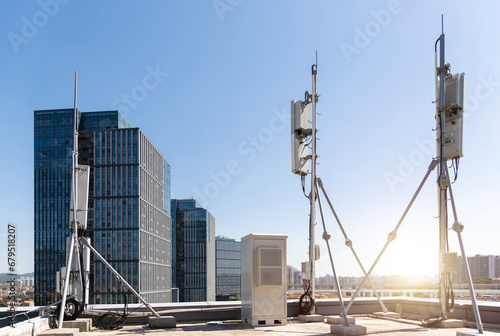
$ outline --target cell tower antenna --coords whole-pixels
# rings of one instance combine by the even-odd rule
[[[291,100],[291,116],[292,120],[291,124],[292,148],[292,172],[301,176],[303,186],[305,183],[305,177],[310,174],[311,178],[311,191],[308,197],[310,205],[309,228],[309,261],[302,264],[302,280],[304,281],[305,291],[302,298],[308,298],[308,303],[303,308],[304,314],[314,313],[315,275],[316,247],[315,240],[316,213],[315,209],[317,196],[316,175],[316,105],[318,98],[316,91],[317,63],[317,49],[315,59],[316,63],[311,66],[312,88],[312,93],[306,91],[304,101]],[[309,173],[308,164],[308,160],[311,160],[311,170]],[[312,149],[310,155],[308,155],[308,148]],[[309,104],[311,105],[311,113],[310,115]],[[306,138],[311,140],[307,143]]]
[[[80,253],[86,248],[96,256],[116,277],[118,282],[122,284],[146,306],[155,316],[155,318],[162,318],[141,296],[90,244],[90,239],[79,235],[79,229],[86,229],[87,219],[86,215],[88,199],[88,177],[90,173],[90,166],[82,165],[78,164],[78,116],[79,112],[77,108],[77,71],[75,71],[74,98],[73,146],[72,157],[72,182],[70,208],[70,217],[71,238],[67,249],[67,253],[64,283],[62,291],[62,298],[59,311],[58,328],[62,328],[68,301],[68,292],[71,290],[74,297],[81,298],[82,302],[82,306],[87,303],[88,297],[83,291],[82,267],[86,267],[80,264]],[[80,172],[87,172],[87,177],[86,184],[79,180]],[[77,289],[74,285],[75,280],[70,277],[71,272],[78,272]],[[80,308],[75,308],[75,311],[70,313],[77,317],[80,313],[75,312]],[[80,217],[77,214],[82,213]],[[72,270],[73,266],[76,270]]]
[[[445,261],[446,257],[453,254],[449,252],[448,235],[448,200],[451,200],[453,217],[455,221],[451,229],[457,233],[470,294],[474,316],[479,333],[483,335],[483,328],[475,296],[473,283],[461,235],[463,225],[458,220],[452,188],[447,165],[448,160],[457,160],[462,156],[461,149],[454,152],[450,144],[458,141],[461,145],[461,135],[456,139],[449,140],[453,133],[460,133],[460,130],[453,130],[452,125],[459,123],[462,125],[463,113],[463,92],[459,96],[456,91],[463,91],[463,74],[450,75],[450,64],[445,63],[445,47],[444,18],[442,14],[442,33],[437,41],[435,46],[436,86],[436,120],[437,156],[439,160],[439,167],[437,175],[439,217],[439,296],[441,312],[441,317],[446,320],[453,307],[453,300],[450,305],[448,295],[452,287],[451,276],[452,272]],[[438,58],[437,42],[440,44],[439,53],[439,67],[437,62]],[[453,78],[456,78],[456,84],[453,84]],[[462,88],[457,90],[453,85]],[[462,77],[462,83],[459,82]]]
[[[74,94],[74,111],[73,140],[72,163],[72,200],[73,204],[71,206],[73,210],[71,214],[73,216],[72,221],[73,224],[69,249],[67,255],[65,279],[60,307],[65,307],[66,307],[67,297],[70,280],[71,266],[72,268],[74,253],[78,261],[79,253],[77,245],[78,235],[77,227],[78,219],[78,172],[78,122],[77,99],[77,71],[75,71]],[[65,308],[61,308],[59,312],[58,329],[62,328],[65,310]],[[78,268],[80,283],[82,278],[81,271],[79,267]],[[79,265],[79,262],[74,263]]]
[[[317,197],[316,192],[316,161],[317,157],[316,152],[316,112],[317,94],[316,90],[317,64],[317,50],[316,53],[316,63],[312,67],[312,89],[311,102],[312,108],[311,117],[312,138],[311,145],[311,183],[310,204],[310,210],[309,253],[309,258],[311,266],[310,280],[310,284],[313,306],[312,313],[315,312],[314,300],[315,296],[315,273],[316,251],[315,235],[316,217],[316,201]]]

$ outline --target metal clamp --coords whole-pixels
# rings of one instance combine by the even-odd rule
[[[391,242],[397,238],[397,231],[395,230],[390,233],[388,235],[387,241],[390,242]]]
[[[304,104],[306,105],[312,102],[312,95],[307,91],[305,91]]]
[[[460,224],[462,223],[456,222],[455,222],[452,227],[452,231],[453,230],[458,233],[461,233],[463,231],[464,225]]]
[[[446,74],[445,75],[450,71],[451,67],[452,66],[448,63],[444,65],[439,67],[436,69],[438,76],[442,74]]]

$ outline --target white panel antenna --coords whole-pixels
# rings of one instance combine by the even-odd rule
[[[445,125],[445,151],[446,159],[449,160],[462,157],[463,155],[463,112],[461,114],[452,118],[446,118]]]
[[[457,105],[463,109],[464,103],[464,83],[465,73],[459,73],[445,79],[445,106],[449,107]]]
[[[292,172],[299,175],[307,175],[309,171],[308,168],[308,147],[305,139],[312,131],[309,124],[309,106],[303,102],[292,100],[291,103],[291,131],[292,153]]]
[[[462,157],[463,155],[463,127],[464,83],[465,73],[459,73],[446,78],[445,81],[445,105],[447,109],[445,120],[445,151],[446,159],[449,160]]]
[[[291,131],[296,134],[298,138],[304,138],[311,134],[311,129],[309,123],[309,106],[302,101],[298,101],[292,100],[291,103]]]
[[[78,184],[77,189],[78,193],[77,198],[78,225],[77,226],[78,228],[87,229],[88,199],[89,183],[90,171],[90,167],[87,165],[78,165],[77,172],[77,182]],[[69,226],[71,229],[73,226],[73,202],[73,186],[72,184],[71,192]]]
[[[292,143],[292,173],[300,175],[307,175],[309,171],[308,168],[308,158],[307,160],[308,152],[308,147],[306,141],[297,139],[293,133],[291,137]]]

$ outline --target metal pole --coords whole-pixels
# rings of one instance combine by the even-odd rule
[[[345,239],[345,243],[351,250],[356,260],[362,271],[365,278],[367,274],[364,268],[353,247],[352,242],[347,236],[340,221],[326,192],[323,185],[321,178],[318,178],[318,184],[322,191],[339,226],[343,234]],[[383,312],[387,313],[388,311],[374,285],[369,277],[367,277],[367,280],[378,300],[382,308]],[[321,205],[320,198],[319,198],[320,212],[321,210]],[[326,233],[326,227],[325,230]]]
[[[103,258],[84,238],[85,237],[80,237],[79,240],[93,252],[101,261],[117,278],[117,280],[124,284],[150,311],[157,317],[161,316],[151,307],[149,303],[146,302],[122,276]]]
[[[327,233],[326,227],[321,200],[318,192],[318,200],[321,218],[323,226],[324,233],[323,234],[323,238],[326,242],[333,274],[339,297],[339,301],[342,309],[342,315],[344,319],[344,325],[347,326],[349,325],[346,311],[342,295],[341,289],[335,269],[333,261],[333,257],[331,251],[329,240],[331,236]]]
[[[427,172],[416,191],[407,207],[404,212],[395,228],[388,236],[386,243],[377,257],[375,261],[354,294],[351,299],[346,309],[348,311],[362,287],[366,281],[369,276],[370,276],[376,265],[385,251],[389,244],[395,239],[396,239],[397,231],[401,225],[404,219],[426,181],[428,177],[432,171],[436,166],[438,160],[432,160]]]
[[[445,64],[445,36],[443,32],[439,38],[440,46],[440,65],[436,73],[439,77],[439,99],[436,99],[437,105],[436,114],[436,120],[439,121],[439,127],[437,128],[438,136],[438,147],[439,169],[437,182],[438,186],[439,225],[439,256],[448,250],[447,243],[447,189],[448,185],[446,175],[446,167],[445,138],[445,119],[446,115],[445,111],[446,107],[445,102],[445,77],[446,73]],[[447,307],[446,290],[444,269],[441,262],[439,267],[440,281],[439,290],[441,314],[443,319],[447,319]]]
[[[76,240],[78,239],[77,232],[77,188],[78,184],[77,180],[78,174],[77,167],[78,169],[78,133],[77,126],[78,128],[77,103],[77,71],[75,71],[74,98],[74,116],[73,139],[72,166],[72,174],[73,218],[73,228],[66,268],[66,276],[63,289],[62,299],[60,304],[61,310],[60,308],[58,328],[61,329],[62,327],[69,283],[73,256]]]
[[[310,208],[309,238],[309,258],[311,265],[311,278],[310,283],[311,291],[311,295],[314,301],[315,295],[315,261],[316,257],[315,252],[315,231],[316,219],[315,212],[316,190],[316,101],[317,97],[316,90],[316,85],[317,65],[315,64],[311,66],[312,72],[312,95],[311,99],[312,105],[312,136],[311,179]],[[314,306],[311,313],[315,313],[315,307]]]
[[[469,291],[471,298],[473,310],[477,327],[479,334],[483,334],[483,327],[479,310],[477,304],[474,287],[467,258],[466,255],[461,233],[463,229],[463,225],[459,223],[453,194],[452,187],[450,181],[449,172],[447,167],[446,170],[446,176],[448,180],[451,203],[454,217],[454,224],[452,228],[457,234],[466,272],[469,287]]]

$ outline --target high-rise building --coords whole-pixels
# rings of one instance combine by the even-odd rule
[[[317,280],[317,284],[328,285],[334,285],[335,283],[333,276],[327,274],[324,276],[320,276]]]
[[[301,272],[296,268],[290,265],[287,265],[286,271],[286,275],[287,283],[288,286],[299,285],[302,283],[301,278]]]
[[[172,229],[175,242],[173,245],[175,275],[173,285],[179,289],[179,302],[215,301],[215,220],[211,214],[205,209],[201,207],[195,199],[173,199],[171,202],[173,228]]]
[[[90,165],[88,225],[84,235],[91,238],[92,246],[149,302],[171,302],[171,228],[170,205],[170,165],[139,128],[133,128],[118,111],[88,112],[77,111],[79,164]],[[56,272],[65,265],[66,251],[66,237],[70,235],[69,224],[74,110],[69,109],[41,110],[34,112],[35,232],[35,296],[37,305],[44,305],[56,300]],[[136,302],[136,298],[118,283],[115,276],[96,258],[91,257],[90,284],[90,303],[122,303],[126,294],[128,302]]]
[[[225,301],[236,300],[241,297],[241,242],[222,236],[218,236],[215,238],[216,244],[216,301]]]
[[[499,276],[500,269],[497,267],[500,266],[500,256],[488,255],[477,255],[467,258],[472,279],[487,277],[493,279]],[[458,271],[457,281],[461,282],[463,281],[467,281],[466,269],[463,263],[463,257],[458,255],[458,263],[457,267]]]

